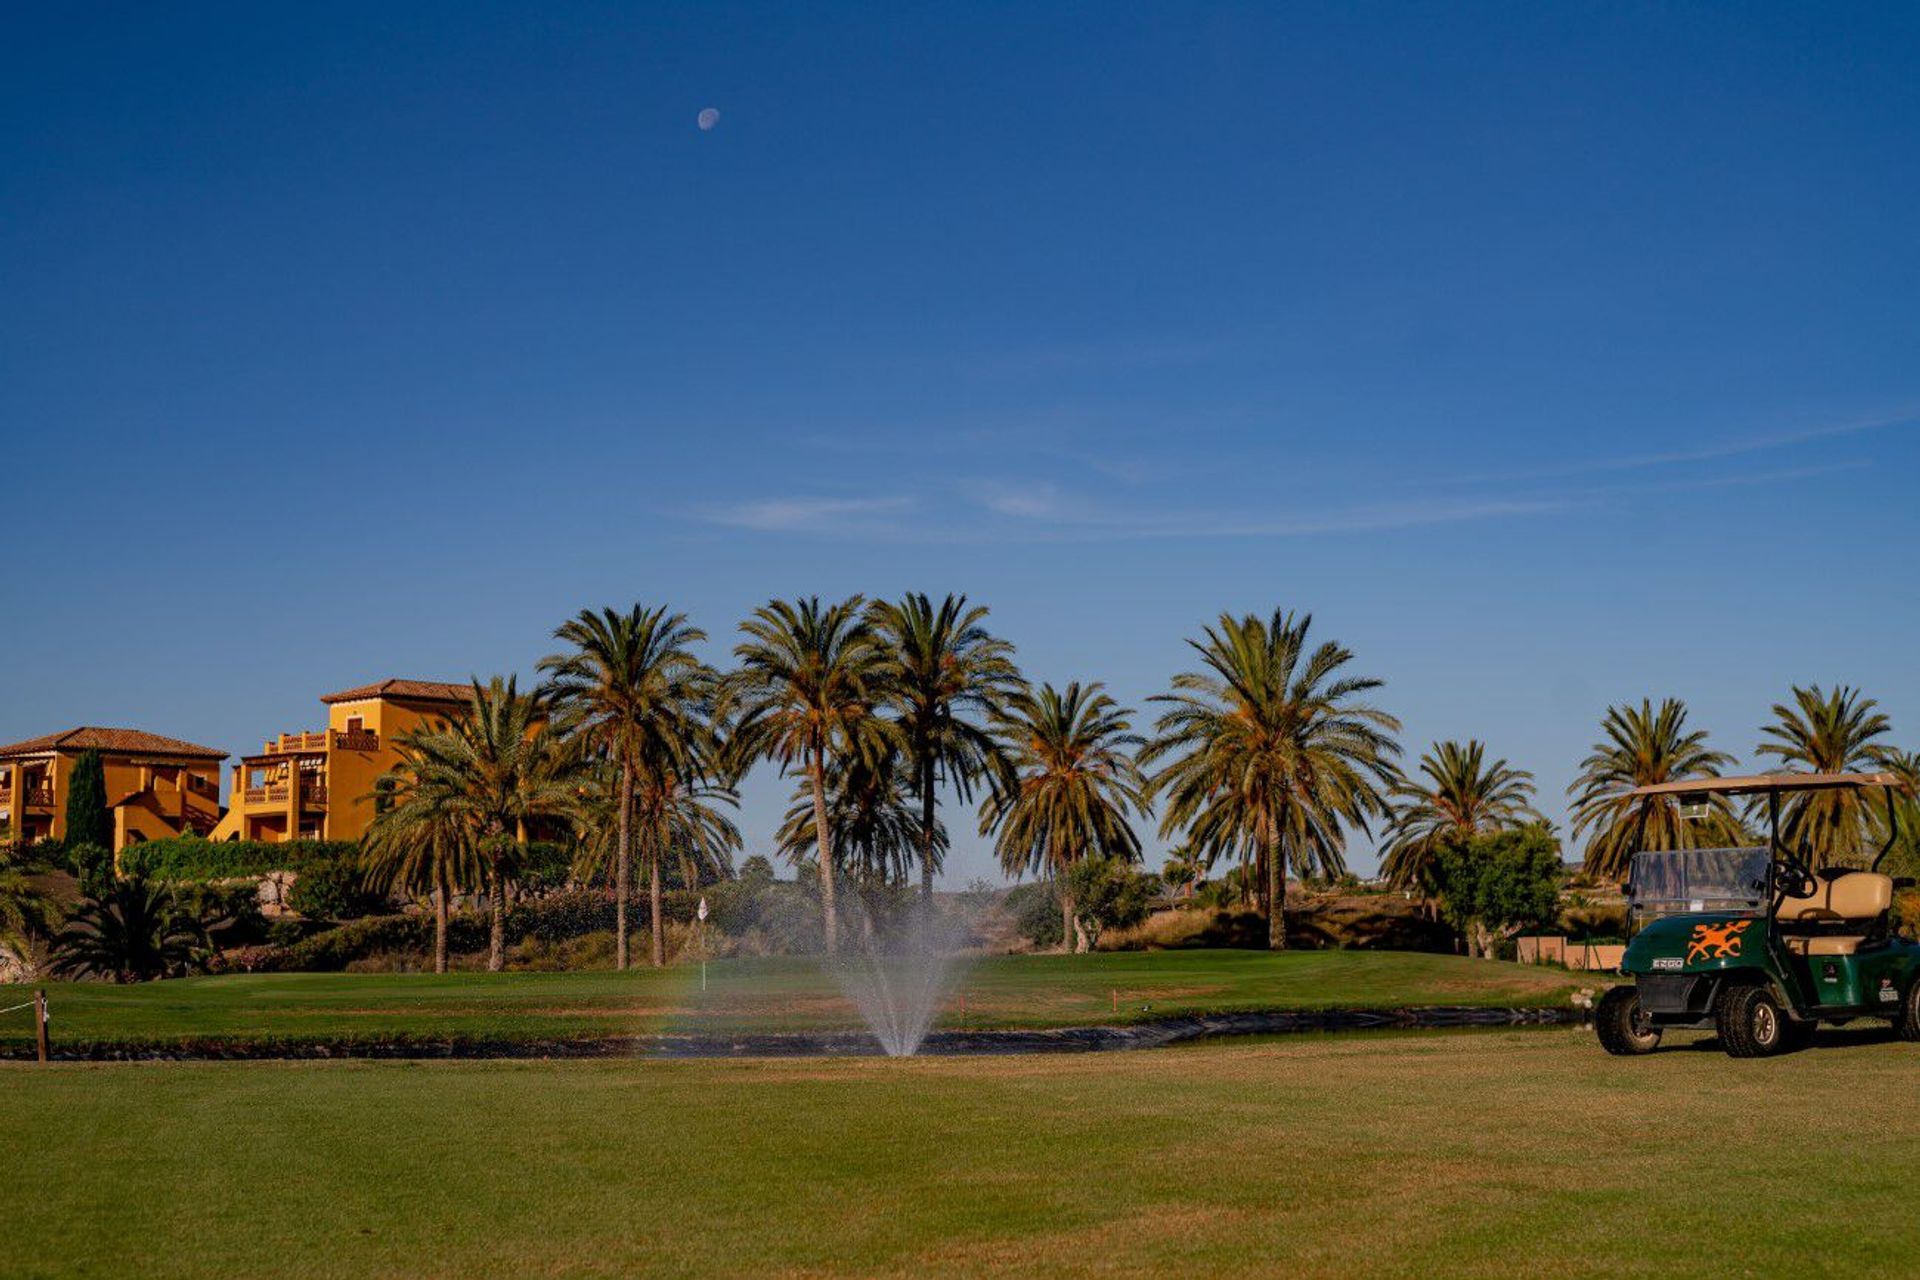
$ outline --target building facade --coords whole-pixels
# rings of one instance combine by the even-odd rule
[[[114,852],[141,840],[212,832],[221,821],[220,769],[227,752],[139,730],[95,727],[81,727],[0,748],[0,828],[12,839],[23,842],[65,837],[68,788],[74,766],[87,750],[100,752],[106,780],[106,798],[114,818]]]
[[[399,761],[398,740],[410,731],[452,719],[470,703],[470,685],[402,679],[392,679],[323,696],[328,722],[324,731],[284,733],[234,765],[227,813],[211,838],[277,841],[296,839],[354,840],[364,834],[374,815],[372,796],[375,780]]]

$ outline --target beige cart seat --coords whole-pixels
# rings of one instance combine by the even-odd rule
[[[1871,924],[1879,920],[1891,907],[1894,884],[1889,876],[1868,872],[1849,872],[1830,880],[1821,880],[1812,895],[1802,898],[1786,897],[1776,912],[1776,918],[1784,922],[1824,925],[1848,923]],[[1867,938],[1863,934],[1829,935],[1788,938],[1789,949],[1807,955],[1851,955]]]

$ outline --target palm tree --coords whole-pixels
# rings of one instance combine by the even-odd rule
[[[119,983],[183,975],[201,966],[212,947],[206,928],[166,887],[135,877],[112,880],[99,896],[84,899],[54,943],[58,971],[77,976],[102,976]]]
[[[448,935],[451,900],[454,892],[485,883],[485,870],[479,858],[464,795],[437,785],[429,757],[416,754],[408,737],[398,740],[399,761],[375,782],[376,812],[363,841],[363,856],[373,885],[381,888],[431,896],[434,912],[434,973],[448,972]]]
[[[721,807],[738,808],[738,794],[729,786],[703,776],[711,750],[703,744],[692,756],[695,772],[682,774],[672,762],[656,757],[643,758],[634,816],[648,866],[651,928],[650,953],[655,967],[665,965],[663,893],[663,868],[669,859],[677,859],[683,884],[695,886],[702,870],[723,877],[732,875],[732,854],[743,846],[738,828]]]
[[[587,609],[555,630],[555,637],[572,646],[572,651],[543,658],[537,666],[550,676],[546,692],[566,728],[580,733],[616,770],[615,839],[616,966],[624,971],[629,959],[628,905],[631,893],[632,835],[636,792],[647,768],[658,774],[646,783],[663,795],[673,790],[664,777],[704,778],[712,766],[710,720],[717,674],[693,654],[691,646],[707,639],[703,631],[688,625],[684,615],[635,605],[624,615],[610,607],[597,614]],[[652,858],[652,957],[655,967],[664,964],[659,886],[659,849]]]
[[[995,847],[1004,871],[1017,876],[1030,871],[1051,876],[1062,892],[1063,949],[1074,944],[1077,912],[1066,878],[1073,867],[1092,855],[1138,862],[1142,851],[1129,817],[1145,813],[1144,780],[1131,752],[1143,742],[1132,730],[1128,710],[1115,703],[1097,682],[1083,686],[1075,681],[1062,692],[1049,684],[1013,695],[995,727],[1016,773],[1012,786],[988,792],[981,809],[980,833],[995,836]]]
[[[837,872],[848,872],[863,886],[906,884],[914,863],[924,857],[925,846],[920,815],[907,796],[906,770],[896,754],[890,752],[873,759],[854,758],[836,762],[828,769],[828,829]],[[819,850],[810,783],[801,783],[776,837],[782,852],[797,863]],[[933,847],[936,857],[943,855],[949,844],[944,825],[936,821]]]
[[[888,661],[885,649],[862,613],[863,597],[858,596],[824,607],[815,596],[795,604],[778,599],[758,608],[740,627],[747,638],[734,651],[742,666],[728,677],[726,688],[736,769],[762,758],[776,760],[783,774],[796,767],[805,773],[813,794],[826,948],[838,950],[838,929],[826,771],[833,760],[876,757],[898,740],[898,730],[877,711],[887,696]]]
[[[413,756],[409,768],[422,795],[458,818],[481,861],[491,905],[489,971],[504,969],[507,888],[535,827],[572,823],[578,814],[585,762],[558,733],[540,696],[519,693],[515,679],[494,677],[486,686],[474,679],[468,705],[450,721],[404,735],[400,742]]]
[[[1824,692],[1818,684],[1792,688],[1794,705],[1774,704],[1774,723],[1765,728],[1758,753],[1777,757],[1783,765],[1817,773],[1845,773],[1878,769],[1885,748],[1874,740],[1890,733],[1889,717],[1875,710],[1878,702],[1843,684]],[[1866,850],[1876,806],[1857,788],[1841,788],[1789,794],[1779,823],[1781,838],[1789,848],[1802,851],[1811,866],[1859,865]]]
[[[1609,707],[1602,724],[1605,740],[1594,745],[1567,791],[1573,802],[1572,822],[1575,836],[1592,831],[1585,853],[1585,870],[1591,875],[1616,880],[1623,876],[1635,849],[1658,850],[1722,847],[1742,843],[1746,833],[1723,796],[1705,799],[1705,816],[1687,818],[1675,796],[1630,796],[1634,788],[1719,775],[1734,757],[1707,746],[1708,732],[1686,730],[1687,708],[1679,698],[1666,698],[1656,711],[1651,701]]]
[[[941,853],[936,836],[936,790],[943,781],[951,784],[962,803],[971,803],[974,783],[984,780],[1004,782],[1008,764],[989,726],[1021,684],[1011,644],[992,635],[983,624],[989,612],[984,606],[969,606],[965,596],[948,595],[936,609],[926,594],[911,594],[894,603],[875,603],[871,622],[890,651],[890,699],[900,728],[913,796],[919,804],[919,857],[923,898],[931,898]]]
[[[1440,742],[1421,758],[1418,771],[1425,781],[1403,778],[1395,783],[1390,793],[1397,804],[1382,863],[1382,873],[1395,888],[1425,886],[1436,851],[1449,840],[1511,828],[1541,818],[1530,803],[1535,790],[1531,772],[1510,768],[1503,758],[1486,763],[1484,746],[1479,740]]]
[[[1334,641],[1308,647],[1311,616],[1274,611],[1269,619],[1225,615],[1191,645],[1201,656],[1205,670],[1176,675],[1171,693],[1152,700],[1171,704],[1156,722],[1156,736],[1142,755],[1142,764],[1168,760],[1151,781],[1153,797],[1165,796],[1162,836],[1185,830],[1187,840],[1211,862],[1224,855],[1253,861],[1263,873],[1270,948],[1284,950],[1286,885],[1289,866],[1296,874],[1334,876],[1343,873],[1346,828],[1368,831],[1370,818],[1386,813],[1384,793],[1395,781],[1397,719],[1358,699],[1383,684],[1381,680],[1340,674],[1353,655]]]
[[[1893,775],[1896,781],[1891,805],[1894,830],[1887,830],[1888,811],[1884,806],[1876,813],[1873,837],[1877,844],[1883,844],[1893,837],[1891,857],[1902,875],[1913,875],[1920,866],[1920,754],[1886,747],[1876,753],[1876,762],[1881,770]]]

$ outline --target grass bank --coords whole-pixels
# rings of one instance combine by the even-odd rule
[[[394,1037],[541,1039],[702,1032],[717,1034],[851,1028],[859,1020],[829,973],[810,960],[739,960],[710,964],[704,992],[698,965],[656,971],[422,975],[277,974],[216,976],[121,987],[91,982],[49,987],[56,1042],[174,1043],[192,1040],[278,1041]],[[1123,1023],[1179,1014],[1281,1009],[1372,1008],[1436,1005],[1537,1007],[1564,1004],[1585,975],[1443,955],[1350,951],[1194,951],[982,958],[966,968],[940,1018],[940,1026],[975,1030]],[[0,1019],[0,1045],[17,1049],[30,1043],[31,1024],[24,1014]],[[26,998],[26,988],[0,986],[0,1007]]]

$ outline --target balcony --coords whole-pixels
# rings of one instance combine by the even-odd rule
[[[51,783],[29,783],[24,787],[25,797],[25,806],[29,808],[51,808],[54,804],[54,790]],[[11,806],[14,798],[13,790],[10,784],[0,784],[0,804]]]
[[[327,747],[327,735],[322,732],[298,732],[294,733],[283,733],[275,740],[268,740],[263,747],[263,754],[274,755],[324,753]]]
[[[362,729],[356,732],[347,732],[335,731],[332,735],[332,743],[335,750],[367,753],[376,752],[380,749],[380,738],[376,731]]]
[[[289,785],[283,782],[244,788],[242,792],[244,807],[251,809],[286,805],[289,799]],[[302,809],[323,809],[327,807],[328,791],[325,782],[311,782],[302,787],[301,804]]]

